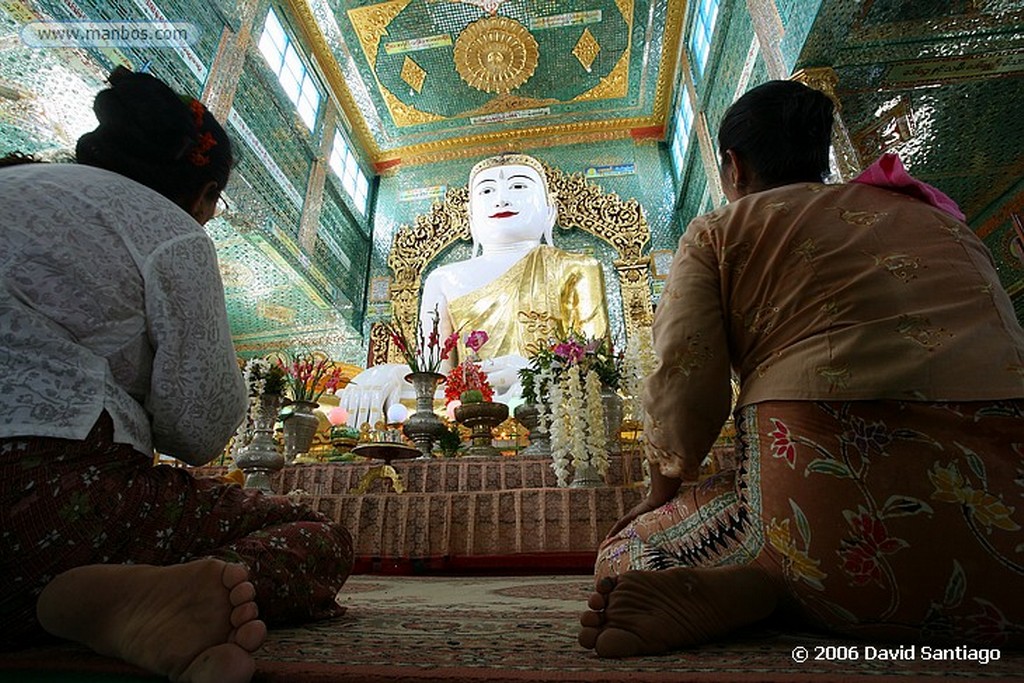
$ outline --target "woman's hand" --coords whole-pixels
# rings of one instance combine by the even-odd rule
[[[644,499],[630,510],[612,527],[607,537],[611,537],[617,534],[639,516],[652,511],[671,501],[676,495],[683,482],[678,478],[664,475],[656,464],[650,467],[651,477],[651,486],[650,491]]]
[[[623,517],[618,520],[608,533],[606,538],[613,537],[621,531],[635,519],[641,515],[654,510],[661,506],[664,503],[658,503],[654,501],[648,496],[626,513]]]

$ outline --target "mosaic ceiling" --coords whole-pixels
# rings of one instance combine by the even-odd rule
[[[295,29],[311,48],[352,127],[353,132],[377,167],[472,155],[515,144],[550,145],[581,137],[597,140],[634,136],[661,136],[668,112],[679,34],[686,3],[663,0],[387,0],[381,3],[352,0],[288,0],[286,4]]]

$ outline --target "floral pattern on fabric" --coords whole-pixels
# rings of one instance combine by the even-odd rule
[[[1020,539],[1024,482],[1024,400],[958,403],[882,401],[846,402],[769,402],[743,407],[737,417],[737,468],[696,485],[684,485],[671,503],[640,517],[599,549],[596,577],[617,575],[629,570],[750,563],[761,568],[781,584],[799,613],[816,626],[847,635],[909,642],[916,639],[1024,646],[1024,545]]]
[[[4,253],[0,272],[0,438],[33,435],[84,440],[103,411],[112,417],[117,442],[130,444],[146,456],[155,449],[194,464],[205,463],[218,454],[244,416],[247,400],[231,339],[215,248],[202,226],[169,199],[119,174],[78,164],[29,164],[0,170],[0,204],[4,209]]]
[[[84,442],[46,438],[0,439],[0,545],[0,575],[6,588],[0,595],[0,629],[4,640],[21,641],[41,635],[34,616],[36,598],[52,577],[73,567],[98,563],[175,564],[209,556],[246,565],[255,586],[261,619],[278,624],[328,617],[340,613],[334,598],[353,568],[353,553],[350,533],[324,516],[284,497],[270,496],[216,480],[195,478],[186,469],[162,465],[153,467],[150,459],[136,453],[131,446],[112,443],[113,427],[106,413]]]

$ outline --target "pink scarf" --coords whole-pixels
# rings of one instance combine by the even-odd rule
[[[929,204],[951,215],[961,221],[965,221],[965,216],[953,200],[935,187],[915,179],[907,173],[899,157],[895,154],[885,153],[854,179],[850,181],[879,187],[905,194]]]

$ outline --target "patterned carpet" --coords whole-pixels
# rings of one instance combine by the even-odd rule
[[[1024,680],[1024,653],[1000,652],[1000,658],[984,664],[977,661],[925,661],[918,647],[913,661],[868,659],[870,643],[856,643],[857,661],[815,660],[815,653],[829,654],[829,646],[852,645],[808,634],[783,634],[762,629],[746,632],[727,642],[666,656],[613,661],[601,660],[576,644],[577,616],[589,591],[588,576],[490,577],[405,577],[363,575],[352,577],[338,598],[348,612],[341,618],[304,627],[273,631],[259,654],[258,683],[348,683],[470,681],[518,682],[604,682],[658,683],[672,681],[890,681],[933,680],[944,676],[961,681]],[[95,681],[152,681],[129,668],[97,657],[73,647],[62,646],[0,656],[0,680],[39,683]],[[791,655],[796,647],[807,647],[811,660],[797,664]]]

